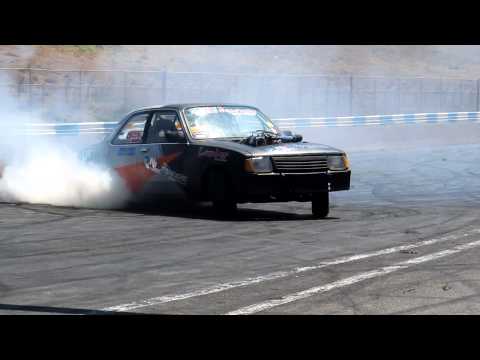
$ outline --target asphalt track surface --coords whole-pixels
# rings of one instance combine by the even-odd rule
[[[321,220],[312,220],[309,203],[241,204],[237,218],[217,219],[207,204],[189,208],[168,204],[119,211],[65,208],[27,204],[0,204],[0,314],[342,314],[480,314],[480,145],[459,145],[409,150],[351,152],[352,190],[332,194],[332,208],[329,218]]]

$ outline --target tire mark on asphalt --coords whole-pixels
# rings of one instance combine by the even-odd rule
[[[279,306],[306,299],[312,296],[325,293],[329,291],[344,287],[399,271],[404,270],[416,265],[448,256],[470,249],[480,246],[480,239],[469,243],[456,246],[450,249],[440,251],[405,261],[397,263],[393,265],[381,267],[374,270],[361,273],[320,286],[313,287],[302,291],[284,296],[278,299],[270,300],[247,306],[227,313],[226,315],[246,315],[260,312],[274,308]]]
[[[342,257],[310,266],[298,267],[291,270],[279,271],[268,274],[242,280],[229,282],[215,285],[210,287],[182,294],[172,295],[167,295],[125,304],[113,306],[106,308],[103,310],[120,311],[127,311],[145,307],[157,305],[169,302],[183,300],[195,297],[207,295],[232,289],[284,278],[301,273],[321,269],[330,266],[342,264],[374,257],[391,254],[403,250],[411,249],[423,246],[432,245],[436,243],[463,238],[480,232],[480,228],[471,229],[470,233],[464,233],[460,235],[450,235],[440,238],[436,238],[406,245],[402,245],[372,252]]]
[[[417,313],[424,310],[433,310],[433,308],[439,307],[460,302],[469,300],[478,299],[480,296],[479,294],[474,294],[465,296],[455,299],[447,299],[434,304],[430,304],[414,307],[404,310],[389,313],[392,315],[407,315]],[[415,298],[428,300],[435,299],[443,300],[446,298],[432,297],[417,297]],[[474,303],[479,303],[479,301],[474,301]],[[475,313],[478,313],[478,309],[476,309]],[[444,314],[439,312],[436,314]],[[469,314],[466,311],[465,314]],[[472,311],[470,314],[474,313]]]
[[[69,214],[61,213],[50,211],[46,211],[42,209],[38,209],[15,204],[15,208],[30,211],[34,213],[39,213],[43,215],[48,215],[55,216],[60,218],[51,219],[42,221],[37,221],[24,223],[12,226],[8,226],[0,225],[0,229],[5,230],[15,230],[19,228],[23,228],[60,222],[74,218],[82,218],[93,214],[89,213],[90,214]]]

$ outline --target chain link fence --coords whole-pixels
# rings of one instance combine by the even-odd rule
[[[2,68],[0,72],[0,95],[6,101],[12,98],[22,109],[39,112],[50,121],[83,121],[92,120],[107,121],[116,120],[123,114],[137,107],[170,103],[225,102],[249,104],[257,106],[272,117],[315,117],[413,113],[479,111],[479,80],[416,78],[392,78],[348,76],[300,75],[259,75],[215,73],[188,73],[160,71],[108,71],[104,70],[76,71],[16,68]]]

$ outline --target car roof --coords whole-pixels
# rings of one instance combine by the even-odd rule
[[[171,109],[182,110],[186,108],[194,107],[227,106],[247,107],[256,108],[253,106],[243,104],[225,103],[179,103],[181,104],[176,104],[160,105],[144,107],[133,110],[132,112],[152,110],[155,109],[164,109],[162,108],[168,109],[166,108]]]

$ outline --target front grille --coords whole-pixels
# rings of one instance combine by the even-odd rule
[[[326,172],[328,169],[327,160],[327,156],[314,155],[308,156],[296,156],[278,156],[272,157],[274,168],[276,172],[285,173],[309,173]]]

